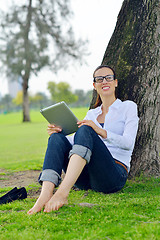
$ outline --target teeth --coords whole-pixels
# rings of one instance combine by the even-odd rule
[[[109,87],[103,87],[103,89],[109,89]]]

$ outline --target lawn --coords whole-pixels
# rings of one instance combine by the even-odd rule
[[[48,139],[47,126],[48,123],[38,111],[31,111],[31,117],[32,123],[22,123],[22,113],[12,113],[4,115],[0,115],[0,168],[3,168],[12,170],[16,170],[41,169],[43,161],[45,151]],[[79,119],[83,119],[87,111],[87,108],[83,108],[79,109],[72,109],[78,118]]]
[[[48,214],[41,212],[35,215],[29,216],[25,213],[34,205],[35,199],[30,197],[22,201],[16,201],[8,204],[0,205],[0,240],[6,240],[55,239],[59,240],[72,239],[78,240],[85,239],[113,239],[118,240],[122,239],[149,240],[160,239],[160,179],[139,177],[128,181],[124,188],[120,192],[113,194],[104,194],[91,191],[78,191],[72,190],[69,196],[69,205],[62,207],[59,211],[48,213]],[[33,111],[31,114],[32,123],[21,123],[21,113],[13,113],[4,115],[0,115],[0,169],[5,169],[6,172],[22,171],[31,169],[40,170],[42,165],[48,137],[46,130],[47,123],[39,113]],[[82,119],[88,109],[73,109],[78,118]],[[38,185],[26,186],[27,192],[31,189],[39,189]],[[11,188],[0,188],[0,195],[2,195]],[[2,175],[0,178],[6,177]]]

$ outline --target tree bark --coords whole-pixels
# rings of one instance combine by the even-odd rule
[[[129,99],[135,101],[138,105],[140,121],[139,122],[139,129],[131,163],[131,169],[130,176],[140,175],[142,173],[145,175],[160,176],[160,56],[159,52],[160,42],[160,0],[124,0],[122,7],[118,16],[117,23],[115,29],[108,45],[101,64],[106,64],[112,66],[116,71],[119,83],[118,90],[118,97],[122,100]],[[94,100],[91,105],[92,108]]]

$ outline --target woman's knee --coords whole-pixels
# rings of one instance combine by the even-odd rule
[[[74,143],[77,144],[85,146],[89,146],[94,144],[91,143],[93,143],[94,135],[96,134],[94,130],[89,126],[85,125],[84,125],[80,127],[76,133],[74,137]]]
[[[92,127],[85,125],[82,126],[77,130],[76,135],[79,134],[84,134],[82,135],[86,134],[90,134],[88,133],[93,132],[95,131],[93,130]]]
[[[64,134],[60,133],[54,133],[52,134],[51,134],[49,138],[49,142],[53,143],[51,142],[55,143],[55,142],[60,144],[65,142],[66,141],[65,138]]]

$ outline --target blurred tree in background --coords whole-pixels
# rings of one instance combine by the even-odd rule
[[[30,95],[29,98],[31,107],[35,109],[39,109],[38,110],[43,108],[49,105],[51,105],[51,100],[43,93],[39,92],[34,95]]]
[[[12,101],[15,105],[20,106],[22,105],[23,101],[23,92],[22,91],[18,91],[17,95],[16,96]]]
[[[5,96],[0,99],[0,110],[4,112],[5,113],[9,112],[13,108],[12,97],[8,94],[5,95]],[[4,110],[5,108],[5,112]]]
[[[48,96],[41,92],[38,92],[34,94],[29,93],[29,99],[30,109],[38,110],[38,111],[43,108],[51,105],[55,103],[60,101],[64,101],[68,103],[71,107],[76,107],[74,108],[81,107],[85,107],[89,108],[90,103],[92,96],[92,90],[86,91],[82,89],[78,89],[74,91],[72,91],[70,86],[68,83],[64,82],[60,82],[59,84],[54,84],[56,83],[52,82],[48,85],[50,85],[50,92],[51,96]],[[10,112],[21,111],[22,109],[23,98],[23,94],[22,91],[19,91],[16,96],[15,98],[11,97],[8,93],[4,97],[0,98],[0,113],[5,113],[5,114]]]
[[[28,94],[29,80],[32,74],[37,74],[40,70],[46,66],[48,66],[55,72],[62,68],[66,68],[70,62],[69,60],[73,60],[73,62],[78,59],[82,62],[81,56],[85,56],[85,43],[80,39],[76,41],[73,32],[72,28],[70,25],[69,20],[72,15],[70,8],[70,0],[29,0],[18,5],[15,1],[8,10],[7,13],[0,11],[0,59],[4,66],[8,75],[14,74],[22,77],[23,97],[23,121],[30,121],[29,106],[29,98]]]
[[[84,106],[82,107],[88,107],[88,109],[91,101],[92,95],[92,92],[94,91],[90,90],[86,92],[82,89],[78,89],[73,93],[78,96],[78,100],[77,102],[72,104],[73,107],[80,107]]]
[[[71,88],[69,84],[65,82],[60,82],[56,84],[55,82],[49,82],[48,85],[48,89],[51,95],[53,101],[56,102],[64,101],[68,104],[75,102],[78,100],[78,96],[73,93],[72,94]]]

